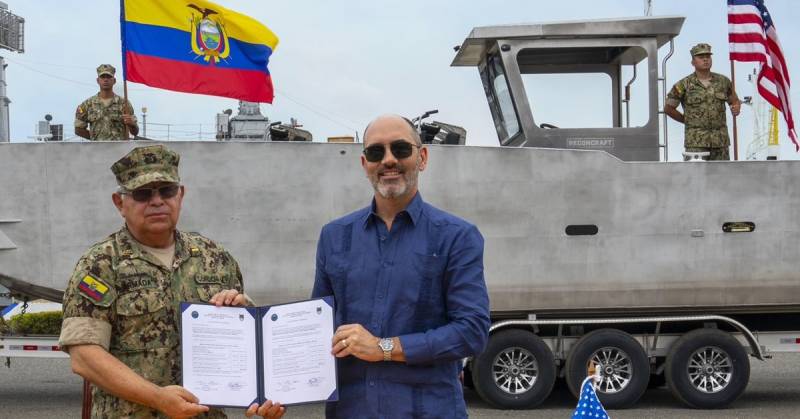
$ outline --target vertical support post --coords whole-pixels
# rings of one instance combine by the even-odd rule
[[[123,115],[133,115],[133,109],[128,110],[128,98],[127,79],[123,79],[123,83],[124,102],[123,109]],[[125,140],[129,140],[130,134],[128,125],[124,124],[125,130]]]
[[[2,56],[0,56],[0,142],[10,142],[10,126],[9,107],[10,101],[6,95],[6,80],[5,71],[6,65]]]
[[[92,402],[91,389],[90,384],[88,380],[84,379],[83,384],[83,389],[82,412],[82,416],[81,414],[82,419],[91,419]]]
[[[660,112],[662,118],[664,143],[663,145],[664,149],[664,162],[669,161],[668,146],[668,118],[663,109],[663,104],[665,104],[668,91],[667,80],[667,61],[670,59],[674,52],[674,39],[670,39],[670,49],[668,54],[662,59],[662,68],[660,81],[662,82],[662,108]]]
[[[733,139],[734,157],[734,161],[738,161],[738,137],[737,120],[737,116],[733,115],[733,125],[732,123],[733,130]],[[731,75],[732,89],[735,93],[736,90],[735,73],[735,68],[734,61],[730,61],[731,71]]]

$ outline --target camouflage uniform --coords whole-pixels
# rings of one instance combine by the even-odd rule
[[[87,99],[79,105],[76,111],[74,124],[76,128],[88,128],[90,132],[90,140],[97,141],[119,141],[126,140],[126,129],[122,118],[123,112],[133,116],[133,107],[130,102],[115,94],[108,105],[105,105],[98,94]],[[101,64],[97,69],[98,77],[105,75],[114,77],[116,69],[108,64]]]
[[[97,141],[120,141],[125,140],[125,126],[122,120],[123,110],[127,108],[127,114],[133,114],[133,108],[129,100],[127,102],[120,96],[116,95],[111,99],[111,103],[107,106],[103,104],[99,94],[97,94],[87,99],[78,106],[75,116],[75,128],[88,128],[90,132],[90,140]]]
[[[242,275],[237,263],[228,252],[210,240],[196,233],[175,232],[175,253],[173,266],[168,267],[138,244],[125,227],[94,245],[81,257],[74,270],[64,296],[64,319],[59,343],[66,351],[71,345],[98,344],[149,382],[162,386],[181,383],[181,361],[179,327],[181,301],[208,302],[213,295],[225,289],[235,289],[243,293]],[[160,145],[136,148],[112,166],[121,187],[132,190],[152,182],[179,181],[177,170],[179,156]],[[107,417],[155,418],[164,416],[155,410],[114,396],[94,386],[92,392],[92,417]],[[225,418],[224,411],[213,409],[200,417]]]
[[[161,386],[181,383],[179,324],[180,315],[179,306],[181,301],[208,302],[213,295],[224,289],[235,289],[242,292],[242,277],[237,263],[229,253],[208,239],[193,233],[176,232],[175,261],[172,269],[165,267],[153,256],[141,248],[124,228],[89,249],[78,262],[64,296],[64,322],[59,344],[63,347],[80,344],[96,344],[102,346],[118,359],[147,380]],[[92,417],[125,417],[148,418],[164,417],[155,410],[121,399],[93,386]],[[97,296],[83,290],[81,284],[87,276],[96,289],[106,288],[98,300]],[[221,410],[214,409],[202,417],[226,417]]]
[[[704,85],[694,73],[682,79],[675,84],[667,95],[666,104],[676,107],[682,105],[684,112],[685,136],[685,148],[687,152],[700,152],[707,151],[711,153],[707,160],[729,160],[729,148],[730,144],[726,122],[726,104],[738,101],[731,82],[726,76],[712,72],[708,86]],[[711,54],[711,47],[707,44],[699,44],[691,49],[692,56],[704,54]]]

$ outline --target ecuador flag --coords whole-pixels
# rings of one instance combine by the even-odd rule
[[[121,0],[121,32],[124,76],[126,80],[154,87],[183,92],[228,97],[247,101],[272,103],[274,95],[271,77],[268,68],[269,58],[279,42],[277,36],[264,25],[249,17],[205,0]]]

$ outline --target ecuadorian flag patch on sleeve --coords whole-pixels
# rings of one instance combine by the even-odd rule
[[[86,275],[81,281],[78,286],[82,294],[83,294],[96,303],[102,302],[111,289],[102,281],[90,275]]]

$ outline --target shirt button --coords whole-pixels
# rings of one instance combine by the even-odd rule
[[[384,268],[387,268],[391,266],[391,263],[389,262],[384,262],[383,265]]]
[[[369,386],[374,387],[375,383],[374,381],[369,381]]]
[[[386,237],[384,236],[380,236],[380,240],[383,241],[387,240],[386,239]]]

